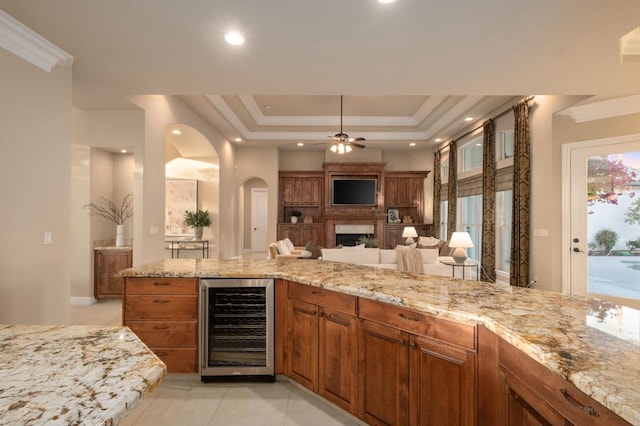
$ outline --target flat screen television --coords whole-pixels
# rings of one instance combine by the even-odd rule
[[[377,205],[377,179],[369,178],[334,178],[332,181],[332,205],[336,206],[345,205],[358,206],[356,205],[373,206]]]

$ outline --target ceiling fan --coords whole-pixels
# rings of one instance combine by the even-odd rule
[[[363,148],[366,146],[357,142],[365,141],[366,139],[362,137],[350,138],[349,135],[343,132],[343,94],[340,97],[340,132],[335,134],[334,136],[328,136],[334,140],[331,147],[331,151],[342,154],[352,151],[352,147]]]

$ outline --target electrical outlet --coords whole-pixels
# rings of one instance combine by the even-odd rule
[[[49,245],[52,244],[52,232],[48,231],[45,231],[44,234],[43,242],[45,245]]]

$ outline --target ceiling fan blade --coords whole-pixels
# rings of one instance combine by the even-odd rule
[[[359,148],[364,148],[367,146],[358,143],[352,142],[347,142],[348,145]]]
[[[355,142],[366,141],[366,139],[362,137],[356,137],[352,138],[348,138],[347,141],[348,142]]]

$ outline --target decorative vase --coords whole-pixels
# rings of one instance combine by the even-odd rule
[[[194,227],[194,233],[195,239],[199,240],[202,239],[203,231],[203,227]]]
[[[117,224],[116,237],[116,247],[124,247],[125,245],[125,241],[124,226],[123,224],[119,224],[118,226]]]
[[[298,222],[298,217],[296,216],[291,216],[291,223],[295,224],[296,223]]]

